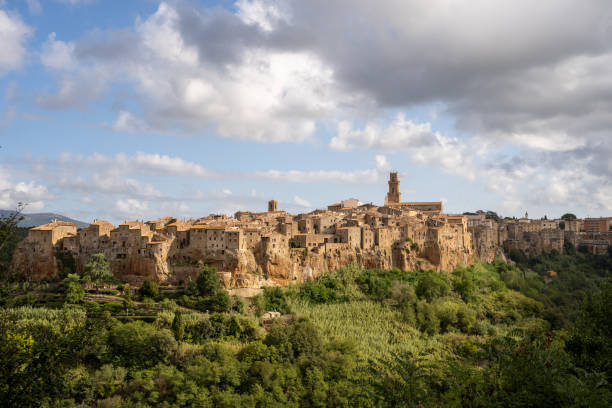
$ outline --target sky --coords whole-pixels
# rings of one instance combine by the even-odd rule
[[[184,218],[243,210],[266,211],[268,199],[277,199],[280,208],[295,213],[307,212],[350,197],[377,204],[384,203],[389,170],[398,171],[404,201],[443,201],[447,213],[492,209],[505,216],[556,217],[570,211],[581,217],[612,215],[612,3],[607,0],[551,0],[544,2],[521,0],[267,0],[209,1],[183,0],[0,0],[0,209],[12,209],[20,202],[27,203],[26,212],[55,212],[84,221],[150,219],[168,215]]]

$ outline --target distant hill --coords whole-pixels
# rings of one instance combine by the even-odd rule
[[[23,214],[24,219],[18,223],[18,227],[28,228],[33,227],[39,225],[48,223],[55,219],[61,221],[65,221],[72,222],[76,224],[77,228],[83,228],[88,226],[89,224],[85,222],[77,220],[72,219],[68,217],[58,214],[50,213],[35,213],[27,214]],[[10,215],[13,211],[9,210],[0,210],[0,217],[6,217]]]

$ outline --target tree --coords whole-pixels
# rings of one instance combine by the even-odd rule
[[[210,297],[210,301],[209,302],[211,310],[217,312],[221,313],[230,311],[231,307],[231,299],[227,291],[223,290],[219,290],[215,295]]]
[[[496,221],[499,221],[500,219],[499,215],[496,212],[488,210],[486,213],[485,218],[488,219],[492,219]]]
[[[177,310],[175,313],[171,328],[177,341],[181,341],[184,337],[185,329],[185,325],[183,320],[181,311]]]
[[[109,264],[104,254],[103,253],[93,254],[85,268],[86,270],[86,277],[95,284],[97,293],[99,293],[99,286],[103,283],[108,282],[113,279],[113,275],[110,271]]]
[[[126,312],[126,314],[129,314],[129,311],[133,309],[133,301],[131,295],[131,288],[129,284],[126,284],[123,289],[124,298],[123,303],[124,308]]]
[[[75,274],[69,274],[64,280],[63,282],[66,286],[65,297],[65,301],[72,304],[81,303],[84,299],[85,295],[85,291],[82,286],[80,282],[79,277]]]
[[[201,271],[197,279],[196,284],[200,295],[205,297],[208,296],[214,296],[221,288],[219,282],[219,278],[215,267],[204,266]]]
[[[416,293],[419,298],[425,298],[429,302],[430,302],[437,298],[445,296],[449,293],[450,289],[449,285],[443,276],[433,271],[426,271],[416,286]]]
[[[562,219],[566,221],[572,220],[576,220],[577,218],[575,214],[570,213],[566,213],[561,216],[561,220]]]
[[[9,215],[5,217],[0,218],[0,251],[8,241],[13,234],[18,224],[24,218],[21,214],[26,205],[20,202],[17,206],[16,210]]]
[[[139,290],[140,295],[143,297],[155,298],[157,297],[159,293],[159,289],[158,284],[150,280],[145,280]]]

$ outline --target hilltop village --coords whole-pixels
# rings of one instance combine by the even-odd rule
[[[326,271],[356,263],[368,268],[399,268],[403,270],[431,269],[449,271],[461,264],[471,264],[477,259],[489,262],[516,249],[531,255],[553,250],[564,251],[567,243],[593,253],[605,253],[612,243],[611,218],[563,220],[534,220],[527,218],[499,220],[482,212],[471,214],[444,214],[442,202],[402,202],[398,173],[390,173],[389,186],[384,205],[364,204],[353,197],[328,206],[327,210],[316,210],[306,214],[292,215],[278,209],[276,200],[269,201],[267,212],[236,212],[234,216],[212,215],[199,219],[183,220],[167,217],[152,221],[131,221],[115,226],[108,221],[96,220],[87,227],[77,230],[76,224],[58,221],[32,228],[16,250],[12,262],[13,271],[35,280],[52,278],[70,264],[81,274],[93,254],[104,253],[116,278],[134,284],[150,279],[160,282],[179,283],[197,275],[202,263],[216,267],[225,287],[257,287],[303,281],[314,278]]]

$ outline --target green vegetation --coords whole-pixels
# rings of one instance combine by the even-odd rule
[[[154,282],[149,280],[145,280],[139,290],[139,294],[144,298],[146,297],[150,298],[154,298],[158,297],[159,293],[159,289],[158,284]]]
[[[105,255],[100,253],[92,255],[89,261],[85,267],[85,279],[94,283],[97,291],[99,291],[99,287],[104,283],[112,281],[113,279],[108,262],[106,259]]]
[[[166,287],[147,280],[136,293],[128,284],[90,293],[82,287],[88,279],[98,282],[111,281],[100,258],[87,265],[88,278],[69,273],[61,280],[45,283],[7,282],[0,287],[0,402],[7,407],[41,406],[52,407],[96,406],[101,407],[296,407],[300,406],[365,407],[603,407],[612,405],[612,328],[609,317],[612,306],[612,254],[601,256],[586,254],[568,247],[566,254],[550,253],[531,259],[520,253],[512,254],[515,266],[501,261],[458,268],[450,273],[428,271],[410,272],[349,267],[325,274],[315,280],[285,288],[273,287],[250,299],[231,297],[221,288],[216,269],[204,266],[196,280],[187,280],[184,287]],[[268,311],[282,312],[281,318],[264,320],[261,316]]]

